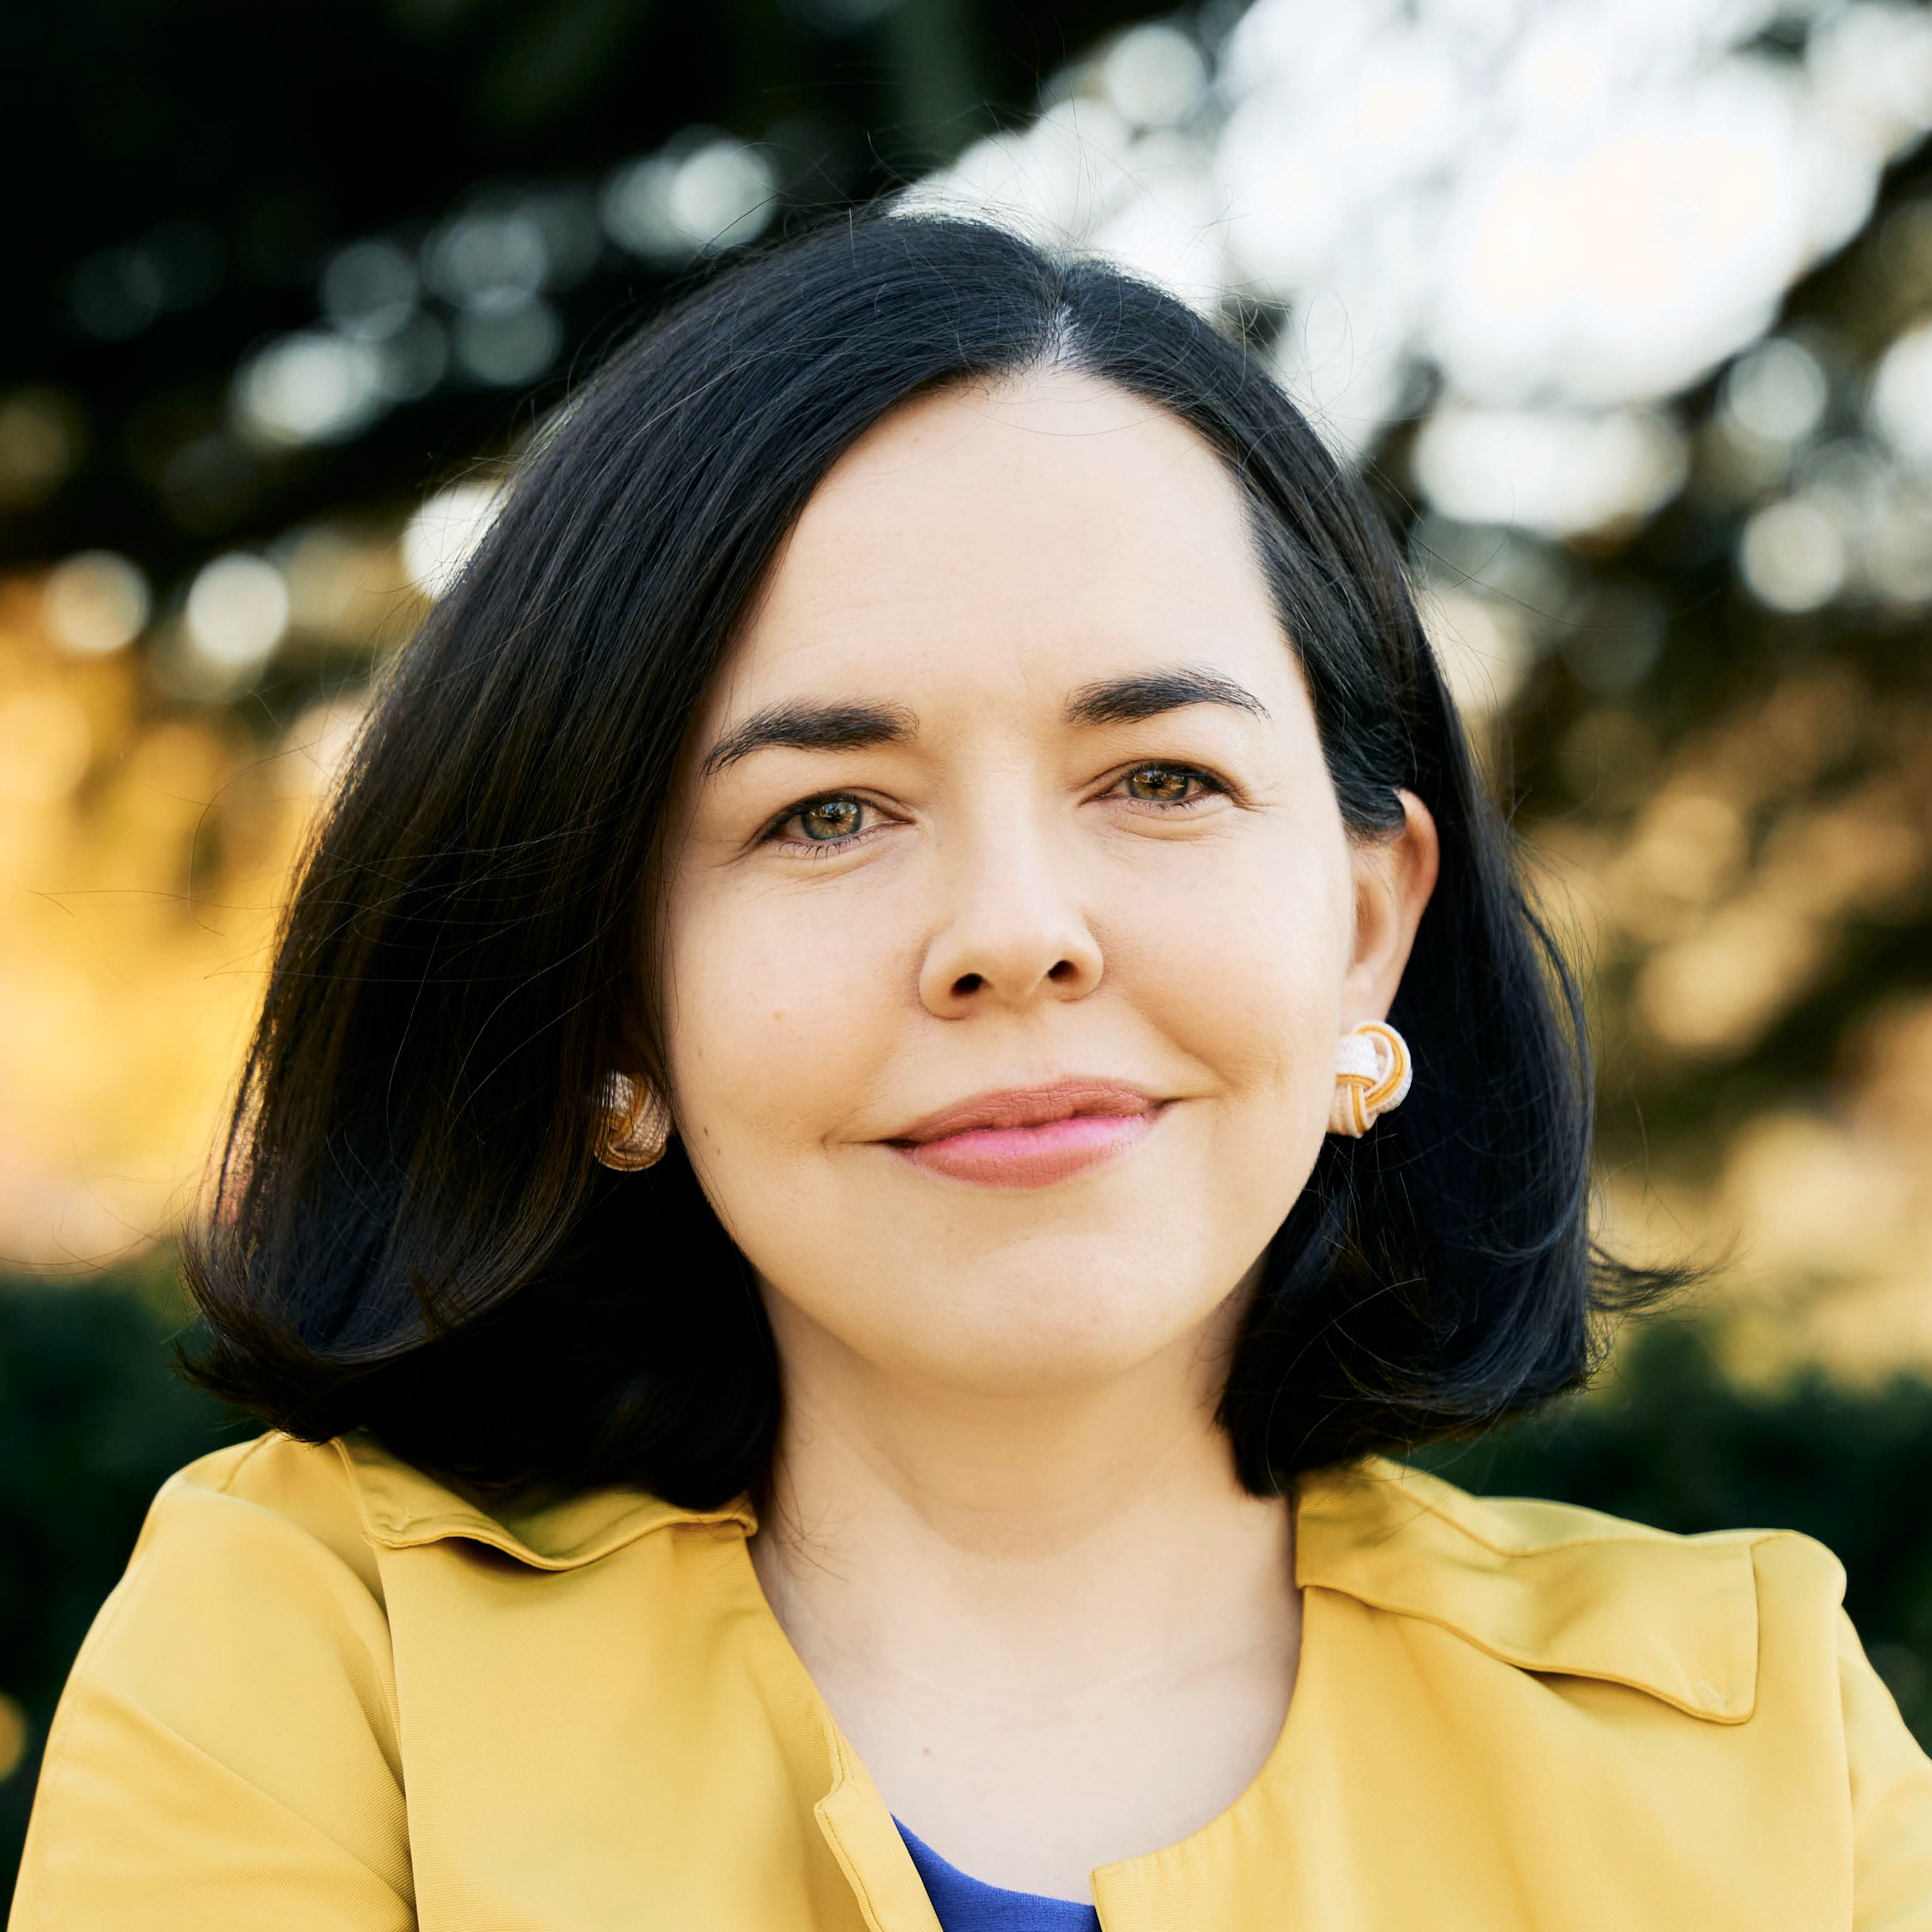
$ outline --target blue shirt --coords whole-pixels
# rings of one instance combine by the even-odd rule
[[[912,1857],[944,1932],[1101,1932],[1097,1912],[1092,1904],[1005,1889],[982,1882],[957,1870],[896,1820],[899,1833]]]

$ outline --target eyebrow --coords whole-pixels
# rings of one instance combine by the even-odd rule
[[[1208,704],[1231,706],[1264,719],[1270,715],[1261,701],[1238,682],[1210,671],[1196,668],[1183,668],[1156,673],[1099,681],[1080,688],[1068,700],[1065,713],[1070,724],[1091,726],[1139,721],[1192,705]]]
[[[706,778],[761,750],[849,751],[909,741],[918,734],[917,716],[904,707],[850,704],[814,704],[800,701],[775,705],[760,711],[725,733],[705,755],[700,772]],[[1235,708],[1265,719],[1270,715],[1261,701],[1236,682],[1204,669],[1183,668],[1160,672],[1097,681],[1080,688],[1067,700],[1064,714],[1070,725],[1090,727],[1140,721],[1195,704],[1212,704]]]
[[[917,718],[902,707],[857,704],[794,702],[766,707],[730,730],[712,746],[704,760],[700,775],[707,778],[760,750],[772,748],[832,751],[859,749],[908,740],[917,733]]]

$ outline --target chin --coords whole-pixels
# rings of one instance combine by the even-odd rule
[[[895,1350],[933,1380],[963,1388],[1019,1396],[1102,1382],[1128,1373],[1174,1346],[1190,1344],[1227,1298],[1228,1286],[1187,1281],[1154,1264],[1135,1265],[1123,1258],[1118,1270],[1072,1278],[1063,1270],[938,1285],[917,1328],[895,1337]],[[1150,1282],[1166,1292],[1149,1293]]]

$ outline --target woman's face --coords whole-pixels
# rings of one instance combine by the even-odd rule
[[[692,734],[671,826],[661,950],[669,1070],[678,1126],[710,1201],[760,1276],[782,1334],[805,1321],[881,1371],[1009,1392],[1122,1373],[1205,1326],[1236,1291],[1305,1184],[1324,1130],[1340,1033],[1386,1010],[1434,873],[1433,830],[1412,801],[1409,833],[1384,846],[1351,847],[1324,764],[1308,697],[1252,551],[1239,493],[1214,452],[1178,421],[1088,376],[1057,374],[925,398],[886,419],[839,461],[809,502]]]

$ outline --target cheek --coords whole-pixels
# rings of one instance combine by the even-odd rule
[[[670,1071],[681,1119],[694,1154],[759,1165],[809,1156],[868,1100],[890,1049],[894,989],[904,969],[891,942],[891,922],[874,917],[826,917],[808,893],[745,891],[697,896],[674,908],[665,946],[665,1012]]]
[[[1352,896],[1344,842],[1334,839],[1286,836],[1245,842],[1220,865],[1195,868],[1192,874],[1122,905],[1114,952],[1115,968],[1162,1031],[1215,1075],[1231,1123],[1252,1132],[1271,1120],[1268,1132],[1304,1139],[1308,1122],[1326,1120],[1345,976],[1351,952]]]

